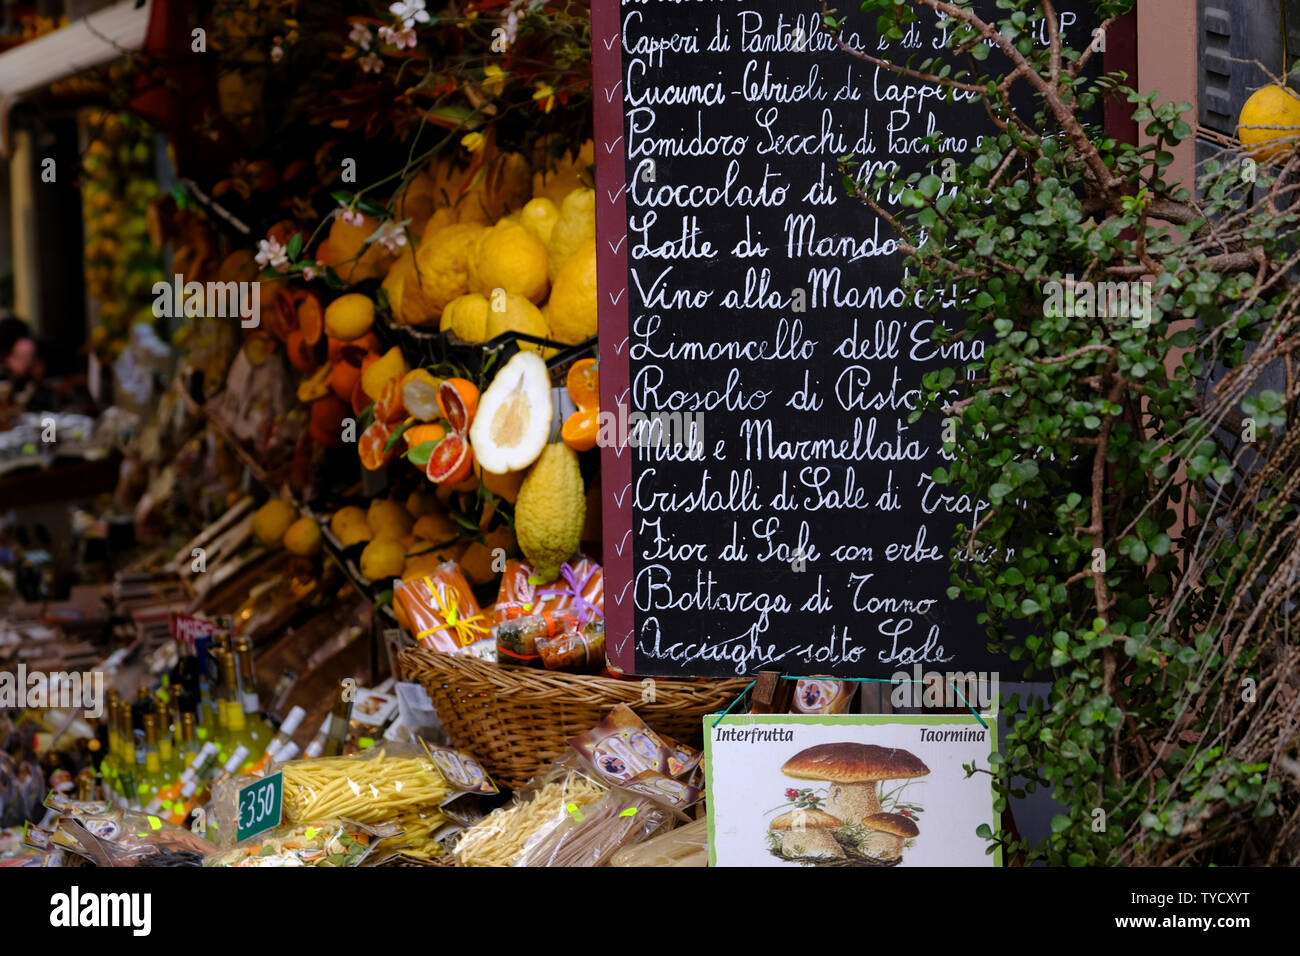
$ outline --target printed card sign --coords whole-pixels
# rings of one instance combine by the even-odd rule
[[[283,774],[278,772],[239,789],[237,800],[238,815],[237,840],[242,841],[279,826],[281,822],[283,803]]]
[[[924,373],[980,360],[983,349],[935,342],[936,326],[961,327],[963,306],[949,289],[911,290],[893,227],[844,189],[846,174],[866,190],[876,169],[933,173],[970,162],[981,137],[995,130],[980,102],[877,66],[855,53],[902,63],[939,54],[951,26],[941,12],[924,10],[900,42],[882,42],[874,14],[839,4],[846,50],[824,29],[816,2],[681,3],[674,0],[593,0],[597,228],[603,493],[608,655],[628,674],[732,677],[775,665],[792,674],[881,677],[918,663],[965,670],[995,663],[973,610],[947,596],[956,525],[974,526],[989,512],[987,503],[949,489],[931,477],[951,461],[939,415],[910,421]],[[1065,42],[1078,46],[1096,24],[1083,0],[1058,2]]]
[[[997,748],[995,719],[986,716],[987,728],[973,715],[738,715],[705,718],[710,866],[1001,866],[1001,851],[986,852],[990,844],[976,832],[983,825],[994,828],[993,796],[988,773],[967,774],[964,765],[988,771],[990,754]]]

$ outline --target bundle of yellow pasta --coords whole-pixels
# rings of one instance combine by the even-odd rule
[[[425,756],[406,756],[386,745],[353,757],[297,760],[284,764],[284,813],[287,821],[295,823],[341,817],[363,823],[391,821],[422,807],[427,814],[452,793],[435,763]]]
[[[497,809],[463,834],[455,849],[458,865],[465,866],[506,867],[515,865],[526,852],[556,827],[564,824],[568,817],[595,803],[604,795],[606,789],[580,773],[568,773],[561,778],[542,785],[531,794],[522,796],[508,806]]]

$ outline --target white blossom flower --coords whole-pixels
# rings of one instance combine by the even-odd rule
[[[415,29],[397,30],[387,26],[382,26],[378,30],[379,37],[382,41],[399,49],[414,48],[418,41]]]
[[[383,64],[382,60],[377,54],[372,51],[357,61],[364,72],[371,73],[369,72],[377,73],[381,72]]]
[[[284,52],[283,48],[278,45],[271,48],[270,55],[273,62],[278,62],[283,58]]]
[[[363,24],[353,24],[348,37],[349,42],[356,44],[360,49],[368,51],[370,47],[372,36],[369,29]]]
[[[302,270],[302,276],[304,280],[309,281],[313,280],[316,276],[316,272],[314,268],[310,266],[304,266]]]
[[[255,257],[255,262],[264,268],[268,267],[281,271],[288,263],[288,257],[286,251],[275,238],[259,240],[258,246],[259,250]]]
[[[416,23],[422,23],[430,21],[430,15],[425,8],[425,0],[400,0],[389,7],[390,12],[401,21],[403,30],[411,30]]]
[[[371,242],[379,245],[391,253],[395,253],[406,244],[407,239],[404,228],[404,223],[395,222],[390,220],[382,224],[371,237]]]
[[[340,202],[340,207],[337,211],[337,216],[347,225],[359,226],[363,224],[364,220],[363,214],[358,210],[352,207],[346,203]]]

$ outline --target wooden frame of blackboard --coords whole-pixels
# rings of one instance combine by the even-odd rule
[[[591,0],[596,204],[599,368],[601,409],[612,410],[627,401],[630,392],[627,185],[624,145],[623,64],[621,41],[622,0]],[[601,448],[603,547],[605,590],[606,655],[612,668],[628,675],[635,674],[635,615],[632,591],[634,573],[633,526],[632,452],[619,443]],[[1131,87],[1138,88],[1137,19],[1136,10],[1118,19],[1107,32],[1103,64],[1104,72],[1124,71]],[[1116,96],[1104,104],[1104,124],[1108,134],[1126,142],[1137,142],[1138,126],[1132,118],[1133,106]]]

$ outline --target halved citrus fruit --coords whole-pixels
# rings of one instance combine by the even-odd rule
[[[319,342],[323,334],[323,308],[317,295],[313,292],[303,290],[299,295],[296,310],[299,330],[302,334],[303,340],[309,345],[314,346]]]
[[[390,426],[377,420],[364,431],[358,443],[358,452],[361,463],[368,470],[379,470],[389,462],[395,453],[395,446],[386,453],[384,449],[393,430]]]
[[[291,364],[299,371],[308,374],[314,371],[317,363],[312,348],[305,340],[301,330],[296,330],[290,333],[286,345],[286,353]]]
[[[436,484],[447,484],[454,485],[463,481],[470,476],[473,462],[473,455],[466,437],[459,433],[453,433],[441,439],[433,450],[426,466],[426,477]]]
[[[351,392],[350,402],[354,412],[357,416],[361,416],[364,412],[372,403],[368,396],[366,396],[362,387],[359,374]]]
[[[478,389],[473,383],[461,378],[451,378],[443,381],[437,391],[437,404],[455,432],[466,433],[472,424],[477,410],[479,395]]]
[[[402,396],[400,381],[395,379],[390,381],[385,385],[382,393],[375,403],[375,418],[390,424],[394,424],[406,417]],[[362,384],[364,389],[364,380]]]
[[[326,363],[314,372],[311,376],[300,383],[297,389],[297,397],[300,402],[307,403],[313,402],[331,393],[331,378],[334,367],[332,363]]]
[[[566,419],[562,427],[561,436],[565,444],[575,451],[582,452],[590,450],[596,445],[599,429],[599,410],[595,408],[581,408]]]
[[[599,376],[596,360],[592,358],[586,358],[574,363],[566,376],[566,387],[577,408],[597,408],[599,404]]]
[[[425,369],[415,369],[402,378],[401,388],[403,404],[410,413],[423,421],[430,421],[438,417],[441,411],[437,398],[440,381]]]

